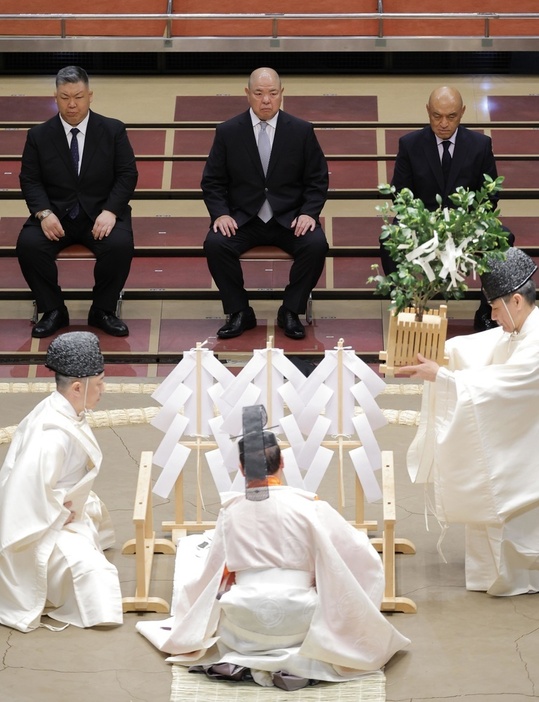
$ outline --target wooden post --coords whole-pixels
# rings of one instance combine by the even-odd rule
[[[136,588],[134,597],[123,597],[123,612],[138,611],[157,612],[164,613],[169,612],[169,605],[164,599],[149,596],[151,575],[154,553],[175,554],[175,545],[168,539],[156,539],[153,527],[153,520],[151,488],[152,452],[145,451],[141,455],[133,516],[135,528],[135,538],[126,542],[122,549],[122,554],[136,554]]]
[[[201,459],[203,449],[215,448],[216,442],[202,439],[202,353],[205,342],[196,343],[196,415],[195,440],[181,440],[182,445],[195,449],[197,462],[196,469],[196,500],[195,509],[197,518],[193,521],[186,521],[184,510],[184,480],[182,471],[176,480],[174,490],[175,510],[174,521],[162,521],[162,528],[166,531],[171,531],[174,543],[181,537],[186,536],[188,531],[195,532],[202,532],[215,526],[215,521],[202,521],[203,502],[201,492]]]
[[[339,500],[339,510],[342,514],[345,505],[344,490],[344,449],[356,446],[362,446],[359,441],[345,441],[344,436],[343,404],[344,400],[343,373],[343,361],[344,339],[340,338],[337,345],[337,442],[339,473],[338,478]],[[351,522],[354,527],[360,529],[367,531],[373,531],[377,529],[378,525],[376,521],[365,521],[365,514],[364,503],[365,499],[363,487],[356,473],[354,473],[355,495],[355,521]],[[335,442],[322,442],[322,445],[329,446]]]
[[[384,567],[385,583],[384,595],[380,611],[391,612],[416,613],[418,608],[410,598],[396,596],[395,558],[396,546],[395,534],[396,512],[393,460],[393,453],[385,450],[382,454],[383,468],[383,527],[382,548],[382,558]],[[415,553],[415,549],[412,543],[406,540],[402,540],[401,547],[407,544],[407,550],[401,552]],[[371,543],[375,544],[377,540],[373,539]]]
[[[338,459],[339,472],[338,477],[339,499],[339,508],[342,514],[345,505],[344,486],[343,444],[343,408],[342,404],[343,400],[343,362],[342,357],[344,339],[340,338],[337,345],[337,428],[338,450]]]
[[[271,428],[274,424],[273,419],[273,373],[272,360],[273,340],[273,336],[270,336],[267,341],[266,350],[267,348],[266,369],[266,382],[267,394],[266,411],[268,419],[267,426]]]

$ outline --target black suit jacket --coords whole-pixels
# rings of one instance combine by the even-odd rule
[[[206,203],[212,222],[222,215],[231,215],[240,226],[256,216],[266,198],[270,201],[275,219],[283,226],[289,228],[294,218],[301,214],[309,215],[318,222],[320,213],[326,201],[328,185],[328,171],[326,161],[311,124],[284,112],[279,112],[267,175],[264,176],[249,110],[218,126],[210,153],[204,169],[201,185]]]
[[[429,210],[437,209],[436,194],[442,195],[444,206],[453,206],[448,197],[460,186],[476,191],[482,187],[484,180],[483,174],[487,174],[493,178],[498,176],[490,138],[480,133],[459,126],[457,133],[448,182],[445,188],[441,166],[441,162],[435,136],[431,128],[429,126],[401,137],[393,175],[392,183],[398,191],[404,188],[410,189],[416,197],[420,198]]]
[[[43,209],[51,209],[61,220],[73,207],[77,201],[93,222],[103,209],[116,213],[118,225],[131,229],[131,212],[129,201],[134,192],[138,176],[133,150],[127,136],[125,125],[118,120],[105,117],[90,111],[79,176],[74,167],[64,129],[58,115],[43,123],[33,127],[29,130],[22,158],[20,181],[22,192],[32,216]]]

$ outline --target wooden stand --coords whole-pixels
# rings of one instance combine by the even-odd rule
[[[417,364],[417,354],[420,353],[427,358],[435,361],[440,365],[446,365],[448,360],[444,350],[447,333],[447,305],[440,305],[439,310],[432,310],[423,315],[422,321],[415,321],[415,310],[410,308],[396,315],[392,314],[390,318],[387,346],[387,351],[381,351],[379,357],[381,361],[386,361],[379,368],[381,373],[393,378],[399,367]]]
[[[385,589],[380,611],[389,612],[416,613],[418,608],[410,598],[396,597],[395,557],[395,553],[414,554],[415,550],[413,543],[406,539],[395,540],[396,507],[393,462],[393,453],[385,450],[382,454],[383,466],[383,539],[371,539],[371,543],[377,550],[381,548],[385,579]]]
[[[197,464],[197,480],[196,503],[195,507],[196,511],[196,520],[186,521],[184,505],[185,501],[184,492],[184,483],[183,470],[176,480],[174,488],[175,517],[173,521],[162,521],[162,530],[172,533],[172,541],[175,544],[179,538],[186,536],[189,532],[202,532],[215,527],[215,521],[203,521],[202,516],[203,504],[200,490],[202,469],[201,464],[203,454],[203,450],[208,450],[216,448],[217,443],[210,441],[203,441],[199,439],[192,441],[181,441],[183,445],[196,450]]]
[[[393,465],[393,456],[391,452],[382,452],[383,472],[383,539],[371,539],[371,543],[382,552],[386,583],[382,611],[390,611],[410,613],[416,612],[416,605],[407,598],[396,597],[395,570],[395,552],[414,554],[416,549],[410,541],[403,539],[395,540],[395,525],[396,519]],[[216,522],[202,521],[202,499],[200,486],[204,483],[202,479],[202,461],[205,451],[216,448],[216,442],[200,435],[202,423],[200,415],[197,411],[196,422],[196,436],[189,441],[182,441],[183,445],[195,449],[197,458],[197,479],[196,520],[186,522],[184,512],[184,482],[183,471],[178,477],[175,484],[175,520],[162,522],[162,528],[166,531],[172,531],[173,542],[190,532],[198,532],[214,528]],[[359,440],[345,436],[343,411],[345,387],[344,378],[344,341],[340,338],[337,348],[337,386],[338,402],[337,435],[328,440],[321,442],[322,446],[336,450],[338,455],[338,473],[339,509],[342,513],[344,506],[344,458],[345,452],[362,445]],[[355,519],[350,523],[356,528],[369,532],[378,529],[378,521],[365,521],[364,506],[365,495],[360,480],[355,474]],[[198,405],[200,407],[201,392],[202,358],[199,353],[196,364]],[[272,338],[268,342],[268,397],[272,398],[271,385],[271,358]],[[267,408],[269,425],[274,424],[271,400]],[[282,447],[287,446],[288,442],[280,442]],[[201,347],[197,343],[197,350],[201,351]]]
[[[214,528],[215,522],[202,520],[203,503],[200,488],[196,493],[196,520],[185,521],[183,471],[176,480],[174,490],[175,510],[174,521],[162,521],[162,529],[167,532],[172,532],[172,541],[177,544],[177,539],[187,535],[187,533],[200,532]],[[338,478],[339,504],[338,509],[342,513],[344,506],[344,452],[361,445],[359,441],[346,439],[343,430],[342,399],[345,391],[343,380],[344,362],[343,364],[344,339],[339,339],[337,348],[338,352],[337,362],[338,380],[338,428],[336,438],[321,442],[322,446],[336,450],[338,454]],[[201,486],[204,482],[202,478],[202,461],[205,451],[217,448],[216,442],[206,437],[202,438],[202,418],[197,410],[196,421],[196,438],[181,441],[183,445],[196,451],[197,469],[197,486]],[[374,532],[378,527],[377,521],[364,521],[364,492],[360,481],[355,474],[355,520],[351,522],[354,527]],[[275,423],[271,401],[273,395],[271,371],[272,367],[271,356],[274,338],[270,336],[267,342],[268,361],[267,366],[267,404],[268,426],[273,426]],[[201,407],[202,344],[196,343],[196,379],[197,407]],[[281,440],[280,444],[283,449],[290,444]]]
[[[164,599],[149,596],[149,591],[154,553],[175,554],[175,545],[170,540],[162,539],[156,539],[153,527],[153,519],[151,493],[152,452],[142,452],[139,470],[133,518],[135,529],[135,538],[126,542],[122,549],[122,554],[136,554],[136,588],[134,597],[124,597],[122,600],[124,612],[138,611],[168,613],[170,608],[168,603]]]
[[[197,468],[196,513],[196,521],[185,521],[184,506],[183,471],[176,480],[174,489],[175,501],[175,520],[162,522],[162,530],[172,532],[172,539],[174,543],[189,532],[201,532],[215,527],[215,521],[202,521],[202,513],[203,507],[200,487],[202,483],[201,476],[203,451],[214,449],[217,445],[215,441],[202,438],[202,416],[201,412],[202,392],[202,363],[203,343],[197,342],[196,347],[196,398],[197,402],[195,440],[180,442],[185,446],[196,450]]]
[[[326,441],[321,443],[324,446],[338,449],[338,467],[339,510],[341,514],[345,504],[344,491],[344,449],[356,448],[362,445],[358,440],[352,441],[345,441],[343,425],[344,388],[343,379],[344,363],[343,359],[344,347],[344,339],[340,338],[337,345],[337,392],[338,402],[337,435],[336,441]],[[363,486],[356,473],[354,473],[355,497],[355,520],[351,522],[353,527],[369,531],[375,531],[378,526],[377,521],[365,521],[365,498]]]
[[[244,252],[240,257],[240,261],[268,261],[273,263],[275,261],[293,261],[293,256],[277,246],[265,245],[258,245]],[[306,321],[310,326],[313,321],[313,305],[312,292],[311,290],[307,303],[305,317],[306,315]]]

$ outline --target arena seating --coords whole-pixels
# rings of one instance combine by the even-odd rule
[[[500,37],[513,36],[531,37],[539,35],[539,19],[535,0],[513,0],[510,7],[504,0],[476,0],[472,4],[464,0],[455,0],[449,8],[438,8],[429,0],[409,0],[404,8],[401,0],[342,0],[337,7],[329,8],[326,0],[306,0],[294,3],[292,10],[287,0],[268,0],[262,7],[253,9],[253,3],[248,0],[187,0],[172,2],[165,0],[119,0],[113,4],[104,0],[78,4],[74,13],[73,3],[66,0],[50,0],[47,4],[47,15],[65,15],[61,18],[6,19],[2,21],[1,36],[76,37],[257,37],[262,36],[301,37],[412,37],[416,36],[431,37]],[[1,11],[6,14],[44,15],[41,0],[26,0],[23,8],[14,0],[4,0]],[[76,14],[103,15],[104,20],[77,18]],[[128,15],[162,15],[158,18],[130,19]],[[126,15],[125,19],[105,19],[107,15]],[[344,14],[366,15],[359,18],[338,17]],[[182,15],[180,19],[165,19],[167,14]],[[420,23],[410,14],[422,14]],[[229,19],[221,17],[226,14],[237,15]],[[533,15],[527,18],[517,16],[526,13]],[[316,19],[317,13],[325,16]],[[292,15],[304,15],[296,19]]]
[[[202,203],[199,185],[204,163],[213,138],[214,124],[244,109],[242,96],[183,95],[175,97],[174,122],[148,125],[136,122],[128,128],[137,157],[140,176],[134,204],[136,255],[124,298],[218,299],[218,294],[208,273],[201,246],[209,222]],[[377,191],[378,183],[390,181],[399,137],[417,125],[379,124],[376,95],[285,96],[284,109],[312,121],[329,162],[330,191],[323,222],[331,245],[326,269],[314,293],[315,298],[364,299],[372,296],[372,285],[366,284],[373,264],[378,263],[378,237],[382,221],[375,208],[383,202]],[[492,136],[500,173],[505,176],[504,199],[534,198],[539,185],[539,136],[531,123],[539,112],[539,96],[503,96],[488,97]],[[27,126],[55,112],[54,100],[44,96],[6,97],[0,97],[0,198],[5,201],[21,200],[18,183],[19,161]],[[14,255],[15,240],[24,216],[0,218],[0,252],[3,270],[0,297],[30,296]],[[255,297],[274,297],[286,282],[289,264],[281,260],[270,266],[261,261],[245,262],[246,284]],[[91,261],[61,263],[61,284],[75,296],[87,296],[92,278]],[[516,234],[518,243],[534,254],[539,253],[533,233],[537,221],[532,217],[513,216],[504,221]],[[160,215],[160,204],[165,200],[181,200],[185,214],[181,216]],[[155,216],[137,216],[137,201],[155,204]],[[470,281],[472,297],[477,293],[478,281]],[[510,116],[519,122],[508,123]]]
[[[2,14],[17,14],[22,9],[12,0],[4,1],[0,15],[0,47],[10,40],[35,38],[34,51],[98,51],[108,39],[107,51],[120,52],[129,38],[139,40],[143,55],[150,37],[172,41],[162,43],[163,61],[183,57],[174,39],[199,40],[199,50],[205,41],[215,49],[214,39],[234,40],[226,50],[261,50],[253,39],[270,40],[270,48],[278,47],[278,37],[312,40],[308,51],[328,51],[327,39],[341,42],[337,50],[348,51],[347,37],[356,41],[367,39],[381,52],[386,51],[385,39],[399,39],[418,40],[446,42],[459,39],[528,38],[539,35],[535,1],[516,0],[510,11],[515,15],[529,13],[525,20],[508,18],[507,5],[499,0],[456,1],[447,16],[428,17],[435,13],[428,0],[413,0],[404,7],[393,0],[343,0],[338,12],[377,15],[366,18],[293,19],[285,0],[271,0],[263,6],[267,17],[247,18],[253,5],[242,0],[204,0],[200,1],[130,0],[112,5],[101,0],[77,5],[77,12],[104,16],[101,20],[78,18],[67,0],[51,0],[46,11],[59,16],[47,19],[38,0],[27,0],[23,12],[36,15],[31,19],[2,19]],[[141,301],[141,305],[126,306],[131,348],[175,350],[215,333],[215,317],[191,320],[189,328],[182,324],[185,309],[175,303],[169,317],[160,317],[160,343],[147,342],[150,330],[157,328],[153,320],[128,317],[132,310],[169,300],[213,301],[210,314],[219,314],[219,296],[204,261],[202,244],[209,222],[200,191],[200,178],[216,124],[245,109],[245,96],[235,91],[207,89],[198,85],[193,89],[174,89],[165,107],[131,113],[125,121],[136,153],[140,177],[133,203],[136,255],[123,299]],[[367,89],[326,90],[314,95],[307,82],[304,90],[285,91],[284,109],[313,122],[330,167],[330,193],[322,216],[330,247],[325,269],[314,294],[315,311],[325,305],[323,325],[311,330],[308,351],[323,352],[325,341],[342,334],[342,311],[331,308],[333,299],[354,308],[345,327],[351,343],[363,353],[377,354],[380,347],[384,300],[373,301],[373,286],[366,282],[378,261],[378,237],[382,221],[375,208],[384,201],[376,186],[390,180],[399,136],[425,123],[413,122],[388,109],[388,99],[373,81],[366,81]],[[500,173],[505,177],[502,210],[503,221],[515,234],[519,245],[539,259],[536,230],[539,219],[535,214],[539,181],[539,138],[535,129],[539,116],[539,97],[532,91],[498,89],[494,81],[480,109],[466,112],[466,125],[492,135]],[[18,184],[19,165],[27,128],[57,113],[53,97],[8,89],[0,97],[0,252],[2,276],[0,299],[21,301],[31,317],[30,295],[15,256],[15,240],[27,213]],[[288,275],[288,262],[245,261],[245,281],[253,299],[278,300]],[[92,282],[92,261],[60,261],[60,282],[69,297],[87,299]],[[294,13],[328,13],[326,0],[294,4]],[[27,345],[28,327],[18,311],[17,344]],[[265,345],[264,319],[260,325],[246,343]],[[467,298],[473,301],[479,296],[479,280],[471,280]],[[452,327],[471,329],[468,311]],[[273,308],[267,305],[267,326],[274,329]],[[161,15],[158,19],[127,18],[128,14]],[[125,343],[105,340],[109,352]],[[225,13],[243,13],[242,19],[223,19]],[[24,44],[11,44],[8,51],[25,50]],[[369,311],[356,313],[359,299]],[[180,12],[194,18],[170,19]],[[420,23],[409,15],[423,13]],[[449,17],[461,13],[467,18]]]

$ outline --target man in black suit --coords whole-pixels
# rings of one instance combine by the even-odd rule
[[[56,257],[63,248],[75,243],[83,244],[95,254],[93,300],[87,323],[114,336],[128,336],[128,326],[114,314],[119,296],[129,273],[134,247],[129,201],[133,194],[138,178],[134,154],[122,122],[89,111],[93,95],[86,72],[78,66],[69,66],[60,70],[56,77],[55,97],[59,112],[55,117],[29,130],[22,158],[20,181],[22,191],[31,214],[24,225],[17,242],[17,253],[22,272],[34,295],[41,318],[33,327],[32,337],[48,337],[61,328],[69,325],[69,316],[58,280]]]
[[[283,92],[279,75],[272,68],[259,68],[252,73],[245,91],[251,109],[217,126],[214,142],[205,167],[201,184],[205,202],[211,217],[211,226],[204,245],[210,272],[221,293],[224,311],[229,320],[216,332],[219,338],[233,338],[256,326],[256,318],[245,291],[240,259],[241,254],[257,245],[276,245],[292,255],[294,260],[277,319],[278,324],[289,338],[300,339],[305,336],[305,329],[297,316],[305,311],[309,295],[322,273],[328,246],[318,218],[327,198],[328,172],[326,161],[311,124],[280,110]]]
[[[497,175],[496,163],[493,155],[491,139],[485,135],[459,125],[466,109],[459,91],[443,85],[433,91],[426,106],[430,125],[400,138],[392,182],[398,192],[406,187],[432,211],[439,206],[435,195],[441,195],[443,207],[454,207],[449,197],[460,186],[476,191],[483,186],[485,173],[495,179]],[[479,331],[497,326],[490,318],[490,307],[483,296],[474,318],[474,328]],[[380,248],[383,269],[386,275],[395,270],[395,266],[382,242]],[[508,231],[508,236],[512,245],[514,238]],[[497,197],[492,201],[496,207]]]

